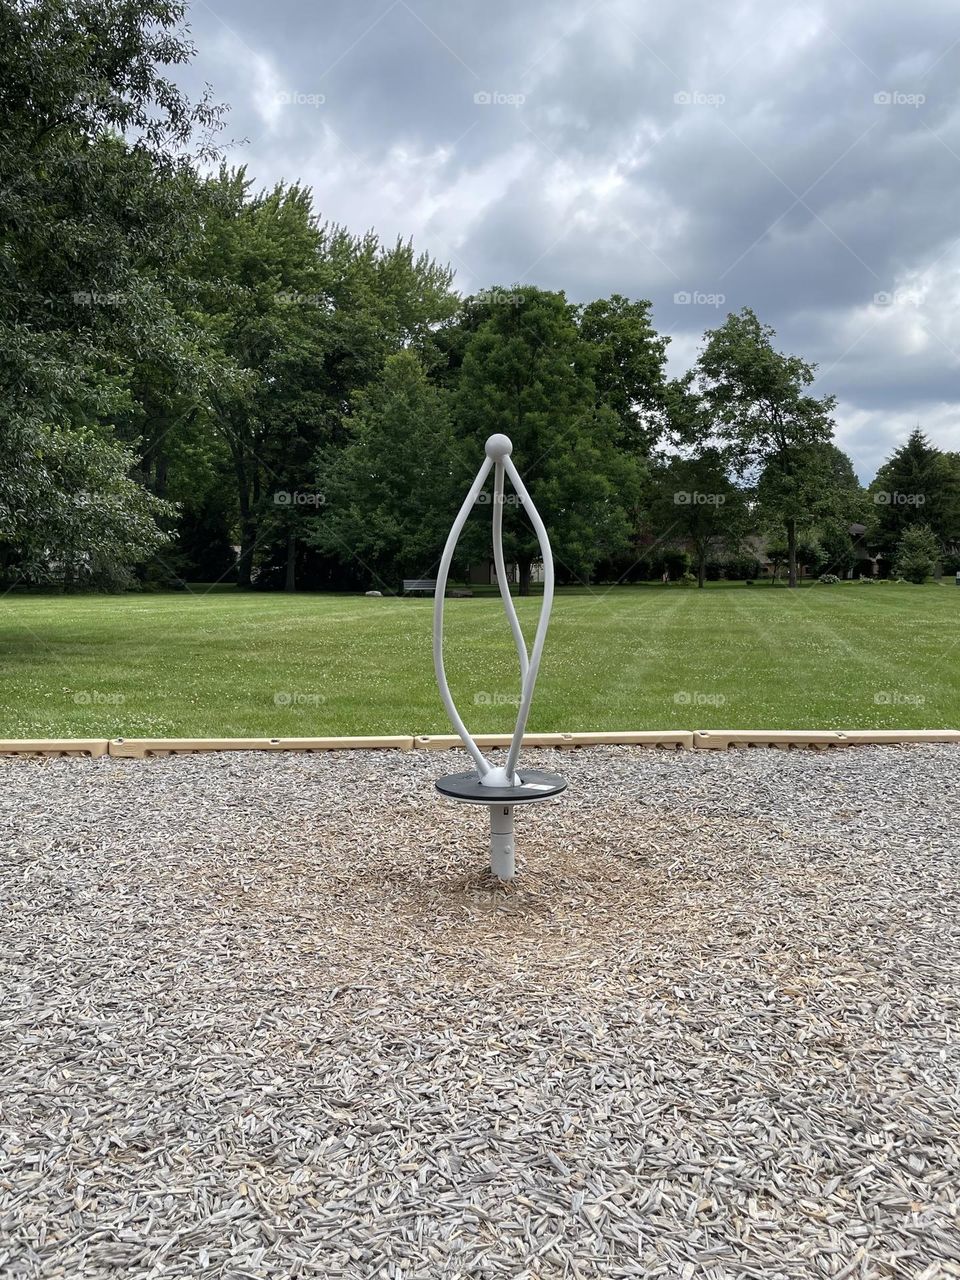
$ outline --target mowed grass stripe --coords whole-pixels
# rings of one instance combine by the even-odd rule
[[[215,591],[208,594],[111,597],[7,595],[0,603],[0,736],[297,736],[446,731],[448,727],[433,682],[431,651],[432,600],[320,595],[281,596]],[[707,728],[944,728],[960,726],[960,591],[951,586],[847,585],[799,590],[714,584],[704,591],[656,586],[563,590],[558,595],[530,729],[547,731]],[[447,660],[451,682],[469,724],[478,731],[503,732],[513,725],[519,666],[499,599],[477,597],[448,602]],[[524,631],[531,641],[541,605],[538,597],[516,602]]]

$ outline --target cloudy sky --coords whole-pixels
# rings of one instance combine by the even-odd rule
[[[248,139],[227,154],[263,184],[299,178],[312,186],[322,216],[391,239],[400,234],[455,268],[463,292],[521,281],[565,291],[576,302],[616,292],[652,299],[657,327],[671,336],[671,371],[680,372],[694,360],[703,331],[746,303],[777,329],[780,345],[820,364],[818,390],[838,396],[838,437],[865,479],[917,421],[940,447],[960,450],[960,8],[946,0],[835,0],[816,4],[622,0],[193,0],[190,22],[199,57],[184,78],[195,95],[204,81],[231,107],[228,137]]]

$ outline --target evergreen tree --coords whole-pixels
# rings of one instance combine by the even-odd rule
[[[914,525],[925,525],[932,531],[943,548],[952,548],[960,539],[960,472],[955,455],[945,454],[931,445],[918,426],[907,439],[880,468],[869,489],[871,500],[870,536],[880,548],[889,554],[897,547],[906,531]]]
[[[937,537],[927,525],[920,523],[915,523],[906,528],[898,544],[894,570],[897,576],[916,584],[922,584],[935,570],[940,553],[940,547]]]

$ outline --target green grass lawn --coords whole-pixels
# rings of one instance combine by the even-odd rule
[[[231,590],[189,594],[66,597],[10,593],[0,601],[0,736],[295,736],[448,731],[431,670],[432,600],[357,596],[242,594]],[[672,585],[559,592],[529,728],[539,731],[690,728],[953,727],[960,725],[960,591],[951,585],[850,584],[799,589],[716,584],[701,592]],[[447,601],[448,674],[466,722],[478,732],[512,728],[518,677],[509,631],[496,597]],[[522,623],[532,637],[540,600],[517,601]]]

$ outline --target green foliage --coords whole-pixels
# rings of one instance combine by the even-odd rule
[[[328,449],[321,454],[317,482],[326,497],[320,514],[310,521],[310,542],[327,553],[346,553],[364,565],[369,587],[398,590],[403,577],[429,577],[435,569],[459,495],[454,492],[452,465],[454,446],[446,392],[431,385],[416,353],[408,350],[387,357],[382,376],[355,397],[356,410],[350,422],[350,440],[342,449]]]
[[[615,293],[608,299],[599,299],[582,308],[579,314],[580,337],[593,348],[591,367],[597,406],[609,408],[619,420],[618,446],[628,451],[649,452],[660,433],[662,424],[667,338],[655,332],[650,316],[651,302],[644,300],[632,300]]]
[[[654,490],[649,516],[651,536],[659,540],[689,546],[697,570],[695,580],[701,588],[705,585],[707,559],[722,552],[736,552],[749,529],[749,514],[745,492],[732,481],[724,454],[719,449],[707,447],[691,458],[673,457],[654,471]]]
[[[502,293],[511,300],[494,305],[471,335],[464,354],[455,403],[455,426],[464,443],[461,477],[475,470],[485,439],[494,432],[506,433],[514,443],[514,458],[550,532],[552,546],[561,574],[587,581],[600,560],[629,550],[643,475],[641,462],[617,447],[623,424],[614,411],[598,401],[592,377],[594,354],[578,333],[575,310],[562,295],[527,286]],[[508,507],[504,515],[504,544],[507,558],[520,564],[522,592],[528,589],[530,565],[539,553],[535,535],[516,507]]]
[[[898,546],[906,530],[921,523],[932,530],[941,547],[946,548],[960,544],[960,455],[945,453],[933,447],[918,427],[881,467],[869,488],[870,506],[869,535],[880,549],[889,552]]]
[[[284,185],[254,196],[244,171],[222,171],[211,184],[210,212],[192,266],[197,281],[202,323],[227,360],[227,376],[211,390],[211,429],[222,438],[233,470],[241,545],[239,581],[249,586],[255,576],[257,547],[265,563],[276,546],[287,549],[287,587],[293,588],[297,539],[308,531],[304,522],[318,506],[314,462],[320,450],[329,458],[349,437],[347,421],[351,398],[381,375],[386,359],[408,347],[430,351],[432,327],[451,312],[450,273],[402,242],[386,249],[372,233],[359,237],[316,219],[308,189]]]
[[[723,325],[709,333],[698,366],[703,397],[715,416],[718,436],[730,446],[732,458],[740,474],[753,475],[761,515],[782,525],[787,536],[790,586],[797,583],[797,529],[819,510],[824,514],[842,487],[834,484],[835,460],[828,449],[833,431],[831,416],[835,401],[832,397],[815,398],[806,391],[815,378],[815,367],[795,356],[784,355],[773,348],[774,329],[761,323],[753,311],[747,308],[729,316]]]
[[[214,130],[220,113],[206,100],[192,107],[164,70],[187,61],[192,49],[180,34],[185,7],[163,0],[9,0],[0,7],[0,266],[5,280],[0,305],[0,550],[7,576],[82,578],[119,581],[159,537],[154,519],[168,512],[123,477],[137,459],[121,442],[125,429],[142,411],[138,388],[144,368],[162,369],[170,384],[188,382],[199,364],[190,328],[180,320],[169,283],[169,266],[179,258],[196,222],[196,185],[187,148],[196,129]],[[130,538],[119,536],[126,518]],[[106,522],[101,534],[94,512]]]
[[[912,524],[905,531],[898,544],[895,563],[895,574],[915,584],[922,584],[934,572],[940,552],[940,546],[936,536],[928,526],[923,524]]]
[[[67,589],[89,587],[113,590],[132,584],[131,565],[152,555],[167,539],[157,521],[173,515],[173,507],[153,496],[128,475],[135,458],[121,446],[100,437],[94,429],[62,431],[41,424],[33,437],[42,463],[36,468],[20,468],[16,478],[21,483],[26,475],[33,481],[29,491],[21,490],[11,513],[16,520],[0,561],[7,577],[33,583],[59,582]]]
[[[671,381],[665,377],[666,337],[655,332],[649,301],[616,295],[575,307],[561,294],[524,286],[456,297],[450,270],[401,240],[390,245],[321,220],[309,190],[294,181],[258,193],[243,169],[208,174],[222,111],[207,96],[194,105],[177,85],[192,54],[181,0],[0,0],[0,528],[0,579],[76,586],[232,576],[237,541],[240,585],[353,585],[426,572],[490,432],[504,431],[550,531],[561,581],[626,578],[670,566],[674,579],[695,564],[698,578],[756,569],[730,566],[746,536],[776,529],[772,559],[815,572],[849,573],[866,545],[891,557],[911,529],[926,524],[945,554],[960,550],[960,456],[933,449],[918,429],[881,469],[866,502],[849,461],[831,442],[833,399],[811,395],[814,366],[774,349],[774,332],[746,308],[709,333],[695,371]],[[520,507],[505,510],[506,554],[520,566],[523,591],[539,549]],[[474,521],[465,536],[461,561],[488,553],[488,521]],[[721,496],[724,501],[677,503],[677,492]],[[651,462],[660,443],[681,455]]]

